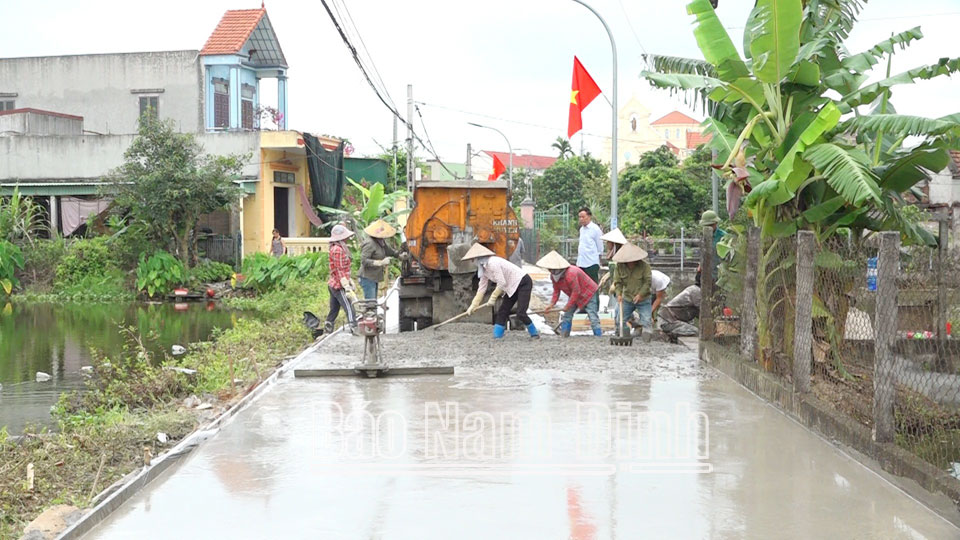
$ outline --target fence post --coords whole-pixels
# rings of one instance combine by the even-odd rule
[[[748,228],[747,235],[746,265],[743,284],[744,290],[740,324],[740,350],[741,356],[751,361],[755,360],[757,337],[756,298],[757,276],[760,248],[760,239],[759,228],[751,224]]]
[[[699,353],[701,360],[704,356],[704,343],[713,340],[715,331],[712,300],[713,302],[714,284],[712,271],[714,254],[713,245],[714,230],[710,227],[703,227],[701,242],[701,287],[700,326]]]
[[[944,276],[947,260],[947,253],[949,242],[949,223],[946,216],[942,216],[939,222],[939,239],[936,274],[937,284],[937,327],[936,331],[937,345],[936,372],[948,372],[947,337],[946,328],[947,320],[947,306],[946,287],[944,281]]]
[[[797,235],[797,249],[796,266],[797,270],[796,281],[796,308],[794,338],[793,365],[793,385],[796,392],[804,393],[810,391],[811,362],[812,352],[812,307],[814,272],[814,251],[815,239],[812,231],[799,231]]]
[[[894,379],[894,365],[895,361],[893,347],[896,341],[898,316],[897,309],[897,295],[898,291],[896,281],[899,269],[900,232],[881,232],[880,237],[876,299],[874,392],[873,405],[874,429],[874,440],[878,442],[892,442],[895,434],[894,409],[895,392]]]

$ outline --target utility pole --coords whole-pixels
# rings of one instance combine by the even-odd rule
[[[467,143],[466,167],[466,174],[467,180],[473,180],[472,173],[472,166],[471,162],[472,156],[472,148],[470,143]]]
[[[393,164],[394,185],[392,187],[393,191],[397,189],[397,163],[398,141],[398,119],[396,115],[393,115],[393,135],[392,142]]]
[[[415,168],[414,163],[414,141],[412,124],[413,112],[413,101],[412,84],[407,84],[407,151],[406,164],[407,190],[412,194],[415,188],[415,183],[414,172]]]

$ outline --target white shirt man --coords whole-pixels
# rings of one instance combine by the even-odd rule
[[[584,270],[595,282],[599,283],[599,272],[600,256],[603,251],[602,231],[598,225],[592,221],[592,214],[589,208],[583,207],[578,214],[578,220],[581,226],[579,240],[577,262],[577,266]]]

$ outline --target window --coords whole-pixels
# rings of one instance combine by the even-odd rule
[[[0,100],[0,112],[8,110],[12,110],[16,108],[14,100]]]
[[[669,138],[669,129],[666,129],[664,133],[665,138]]]
[[[274,171],[274,183],[295,184],[296,180],[295,174],[291,172]]]
[[[213,78],[214,94],[214,128],[228,128],[230,112],[229,84],[227,79]]]
[[[678,129],[676,129],[676,138],[678,138],[679,139],[681,135],[681,131],[678,127]]]
[[[242,128],[247,129],[254,129],[254,112],[253,101],[255,94],[255,89],[254,85],[244,84],[241,87],[241,120]]]
[[[158,117],[158,96],[139,96],[139,115],[141,118],[146,114],[148,114],[155,119]]]

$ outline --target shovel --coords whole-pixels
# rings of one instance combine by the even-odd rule
[[[464,312],[440,323],[432,326],[432,330],[436,330],[443,326],[461,319],[468,316],[469,312]],[[478,310],[482,308],[493,306],[494,302],[488,302],[479,306]]]
[[[610,338],[610,344],[616,346],[632,346],[633,340],[633,335],[623,336],[623,328],[627,325],[624,313],[622,296],[619,303],[620,307],[620,320],[615,335]]]

